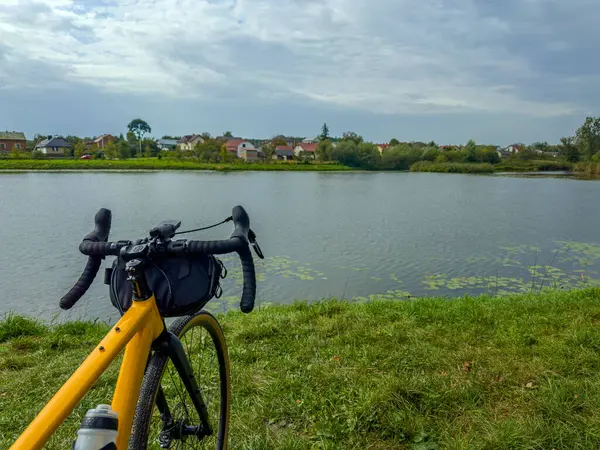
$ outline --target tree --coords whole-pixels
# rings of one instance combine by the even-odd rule
[[[130,157],[131,155],[131,147],[129,143],[123,138],[122,134],[118,142],[118,154],[120,159],[124,160]]]
[[[203,143],[199,143],[195,146],[193,151],[195,156],[202,162],[218,162],[220,155],[220,144],[216,140],[212,139],[206,139]]]
[[[11,153],[12,153],[12,158],[17,159],[20,157],[19,149],[15,146],[17,145],[13,145]]]
[[[583,125],[576,131],[576,144],[579,149],[581,155],[586,161],[591,161],[593,155],[600,150],[600,118],[587,117]]]
[[[117,155],[117,148],[116,144],[112,141],[109,141],[104,150],[105,157],[108,159],[116,159]]]
[[[434,162],[439,157],[440,153],[439,149],[433,146],[428,148],[424,151],[422,156],[422,160]]]
[[[287,142],[281,135],[277,135],[279,136],[276,136],[272,139],[271,143],[274,147],[281,146],[287,146]]]
[[[165,135],[161,137],[161,139],[170,140],[177,140],[181,139],[181,136],[175,136]]]
[[[200,135],[205,141],[211,139],[211,136],[209,132],[204,132]]]
[[[333,144],[329,139],[325,139],[320,141],[317,146],[316,151],[316,156],[318,160],[323,161],[327,161],[331,160],[331,156],[333,151]]]
[[[84,141],[80,141],[76,143],[74,150],[74,154],[75,158],[79,159],[85,152],[86,154],[86,148],[84,143],[82,142]]]
[[[575,141],[575,137],[564,137],[560,139],[561,143],[559,147],[559,153],[569,161],[572,162],[576,162],[580,161],[581,157],[579,149]]]
[[[275,151],[275,147],[272,144],[268,143],[262,146],[262,151],[265,155],[265,159],[269,161],[272,160]]]
[[[466,154],[466,161],[469,162],[476,162],[477,160],[476,154],[477,150],[477,146],[476,142],[472,139],[470,139],[467,143],[464,149],[464,150]]]
[[[321,130],[321,135],[320,133],[319,139],[320,141],[329,140],[329,129],[326,123],[324,123]]]
[[[151,133],[151,128],[148,123],[143,120],[138,118],[131,121],[127,126],[128,130],[134,134],[139,142],[139,152],[141,156],[141,139],[147,134]]]
[[[220,146],[219,155],[220,162],[227,163],[232,162],[235,157],[234,155],[230,154],[231,153],[227,150],[227,146],[224,144]]]
[[[128,131],[127,134],[127,141],[131,148],[134,149],[139,148],[137,147],[141,145],[141,142],[132,131]]]
[[[343,133],[342,137],[342,141],[348,141],[348,140],[352,141],[357,145],[358,145],[363,142],[363,137],[354,132],[350,131],[348,131]]]
[[[231,131],[225,131],[223,134],[224,137],[231,138],[233,137],[233,135]]]
[[[400,144],[400,143],[396,138],[392,138],[389,142],[389,145],[392,146],[396,146]]]

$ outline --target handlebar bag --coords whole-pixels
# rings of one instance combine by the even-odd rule
[[[204,307],[208,301],[221,295],[220,278],[225,276],[226,272],[221,261],[212,255],[198,255],[164,259],[157,261],[149,261],[145,271],[147,282],[155,297],[159,311],[163,317],[177,317],[196,313]],[[125,271],[125,262],[120,258],[116,258],[110,271],[109,282],[110,299],[112,303],[122,314],[129,309],[132,303],[132,288]]]

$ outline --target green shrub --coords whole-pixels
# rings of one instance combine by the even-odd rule
[[[469,173],[473,174],[482,173],[494,173],[494,168],[491,164],[485,163],[454,163],[450,162],[446,163],[434,163],[427,161],[421,161],[412,165],[409,169],[413,172],[427,172],[450,173]]]

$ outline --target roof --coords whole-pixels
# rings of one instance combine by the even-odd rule
[[[10,132],[6,131],[4,132],[0,131],[0,139],[13,140],[26,140],[25,134],[21,132],[13,132],[15,131]]]
[[[116,140],[117,139],[113,136],[109,134],[105,134],[98,137],[93,141],[95,142],[99,142],[104,139],[107,138],[111,138]]]
[[[275,150],[275,154],[282,156],[293,156],[294,154],[293,150],[288,146],[278,146]]]
[[[192,142],[197,139],[200,138],[202,139],[201,135],[194,134],[192,135],[186,135],[180,138],[177,142],[178,143],[188,143]]]
[[[172,146],[176,146],[178,142],[178,140],[170,139],[160,139],[156,141],[158,145]]]
[[[39,142],[34,148],[55,147],[69,148],[72,146],[66,141],[60,137],[54,137],[50,139],[45,139]]]
[[[248,142],[250,142],[244,139],[228,139],[227,143],[226,141],[227,146],[238,146],[243,143]]]
[[[315,152],[317,148],[318,144],[314,143],[300,143],[302,144],[298,144],[297,147],[301,147],[304,152]]]

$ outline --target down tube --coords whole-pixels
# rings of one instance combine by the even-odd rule
[[[67,381],[30,424],[16,442],[11,446],[9,450],[35,450],[42,449],[44,445],[62,423],[71,413],[75,407],[110,364],[118,355],[137,332],[143,327],[146,320],[153,310],[151,306],[155,305],[143,306],[145,307],[130,308]]]
[[[157,316],[149,316],[150,322],[135,335],[127,345],[121,367],[112,404],[112,409],[118,412],[118,425],[117,446],[118,450],[127,449],[135,411],[151,345],[156,336],[156,330],[164,326],[157,311]]]

